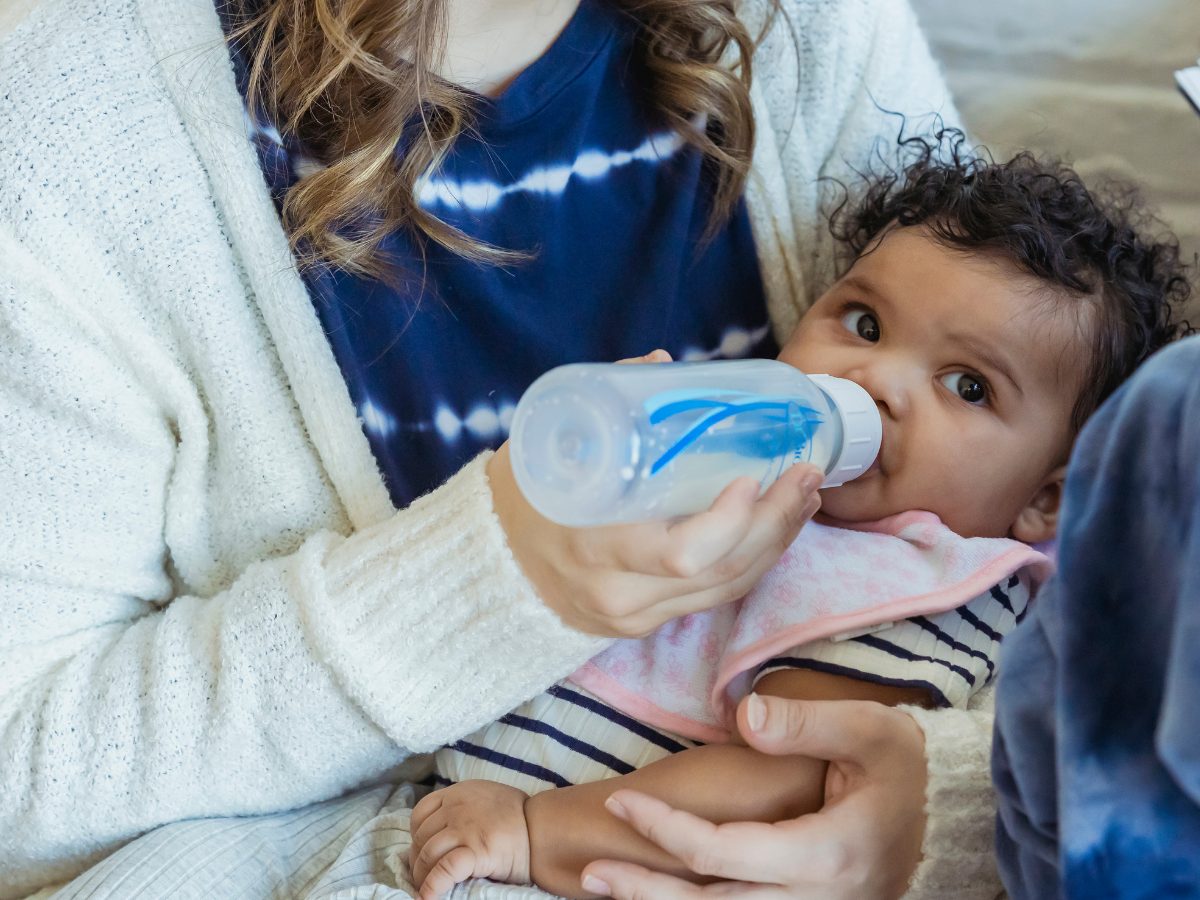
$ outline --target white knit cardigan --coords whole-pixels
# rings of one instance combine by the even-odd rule
[[[540,603],[511,556],[493,511],[482,458],[406,510],[393,509],[331,352],[292,259],[252,148],[211,0],[21,0],[0,37],[0,837],[0,899],[68,878],[139,833],[182,818],[270,813],[333,797],[491,720],[573,670],[603,645],[566,627]],[[844,173],[898,127],[878,109],[953,115],[942,81],[905,0],[791,0],[756,58],[754,102],[760,132],[747,197],[774,327],[782,339],[831,275],[831,248],[820,218],[818,175]],[[969,897],[993,894],[986,763],[991,719],[985,712],[923,714],[931,769],[927,854],[913,895]],[[743,14],[757,28],[763,3],[747,0]]]

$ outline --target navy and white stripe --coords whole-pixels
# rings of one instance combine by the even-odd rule
[[[553,687],[497,721],[437,753],[437,785],[472,779],[486,779],[506,783],[530,793],[623,775],[680,750],[696,746],[697,742],[649,726],[616,709],[577,685],[563,683]],[[884,684],[925,689],[938,705],[964,707],[970,696],[993,678],[1000,641],[1024,614],[1030,598],[1029,583],[1014,576],[954,610],[933,616],[917,616],[894,624],[885,630],[844,640],[817,641],[794,649],[765,663],[756,677],[787,668],[809,669]]]
[[[781,669],[800,668],[840,675],[892,686],[917,687],[928,691],[937,705],[963,708],[972,694],[993,679],[1001,639],[1025,616],[1031,593],[1028,582],[1015,574],[955,610],[932,616],[916,616],[898,622],[887,629],[838,641],[822,641],[796,648],[766,662],[756,677]]]
[[[472,779],[486,779],[510,784],[529,793],[627,774],[667,755],[699,745],[694,741],[650,727],[612,708],[584,689],[574,685],[560,684],[531,700],[509,714],[437,753],[437,785]]]

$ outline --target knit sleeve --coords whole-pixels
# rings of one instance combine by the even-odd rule
[[[218,572],[215,584],[184,589],[172,564],[172,540],[211,500],[198,486],[208,453],[180,454],[180,430],[191,429],[190,442],[205,447],[203,396],[192,411],[180,405],[191,395],[172,382],[179,367],[155,364],[159,345],[137,349],[89,314],[87,281],[53,272],[0,230],[0,622],[0,897],[20,896],[49,881],[64,880],[134,836],[163,823],[196,817],[250,815],[285,810],[336,795],[393,767],[411,751],[431,749],[489,722],[580,665],[604,643],[565,627],[536,597],[511,556],[493,510],[482,457],[442,488],[375,526],[347,535],[328,530],[294,538],[292,553],[265,554],[242,571]]]
[[[809,120],[825,140],[819,166],[821,209],[813,231],[798,237],[810,248],[805,262],[809,271],[823,273],[814,289],[820,293],[836,274],[830,267],[840,252],[826,224],[827,217],[845,197],[843,185],[852,192],[860,173],[903,161],[900,137],[929,134],[944,126],[960,124],[947,86],[908,0],[855,0],[838,5],[838,56],[818,55],[807,84]]]
[[[926,790],[926,825],[922,848],[923,856],[904,900],[940,900],[949,896],[961,900],[993,900],[1003,894],[995,857],[995,797],[990,768],[993,718],[994,686],[990,685],[974,696],[966,710],[948,709],[933,711],[915,707],[901,707],[913,717],[925,733],[928,779]]]
[[[900,159],[899,137],[960,123],[951,96],[908,0],[784,0],[772,21],[769,0],[747,0],[742,14],[753,34],[761,34],[767,21],[773,22],[756,50],[754,60],[755,115],[759,131],[755,151],[755,173],[747,188],[761,258],[770,262],[763,274],[769,289],[776,287],[773,311],[779,336],[787,338],[801,313],[835,280],[840,250],[829,231],[828,218],[863,171]]]

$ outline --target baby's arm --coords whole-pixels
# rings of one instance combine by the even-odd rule
[[[571,897],[583,896],[577,880],[583,865],[597,858],[623,859],[696,880],[676,859],[640,838],[602,808],[604,800],[620,787],[636,787],[675,806],[716,822],[750,819],[778,821],[781,805],[792,815],[813,811],[823,804],[825,763],[799,757],[771,759],[742,746],[708,747],[680,752],[624,777],[543,793],[525,802],[533,857],[533,876],[538,884]],[[992,677],[1001,636],[1013,628],[1029,603],[1029,584],[1013,575],[959,609],[927,617],[918,616],[895,623],[892,629],[842,641],[821,640],[794,649],[785,656],[768,662],[754,689],[759,693],[798,699],[868,699],[891,705],[960,706]],[[745,814],[738,804],[752,806],[764,795],[775,808],[765,804]],[[708,768],[720,753],[722,769]],[[654,779],[656,784],[637,783],[639,778]]]
[[[696,880],[696,876],[607,811],[603,803],[616,789],[633,788],[716,823],[735,821],[775,822],[818,810],[823,803],[826,763],[803,757],[770,757],[741,744],[699,746],[668,756],[627,775],[540,793],[524,802],[531,854],[530,869],[532,880],[543,889],[569,898],[590,897],[579,887],[582,868],[598,858],[629,861]],[[891,704],[929,704],[929,695],[921,689],[880,685],[848,677],[800,669],[786,669],[769,673],[758,682],[756,692],[797,699],[866,699]]]

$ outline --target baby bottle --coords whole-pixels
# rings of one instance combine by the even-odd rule
[[[787,364],[772,359],[644,364],[570,364],[553,369],[535,381],[523,395],[513,415],[510,437],[511,460],[517,484],[531,504],[543,515],[565,526],[585,526],[671,517],[701,511],[735,478],[748,475],[758,480],[762,492],[796,461],[821,466],[827,475],[822,487],[834,487],[858,476],[870,466],[879,451],[883,426],[871,395],[854,382],[825,375],[806,375]]]

